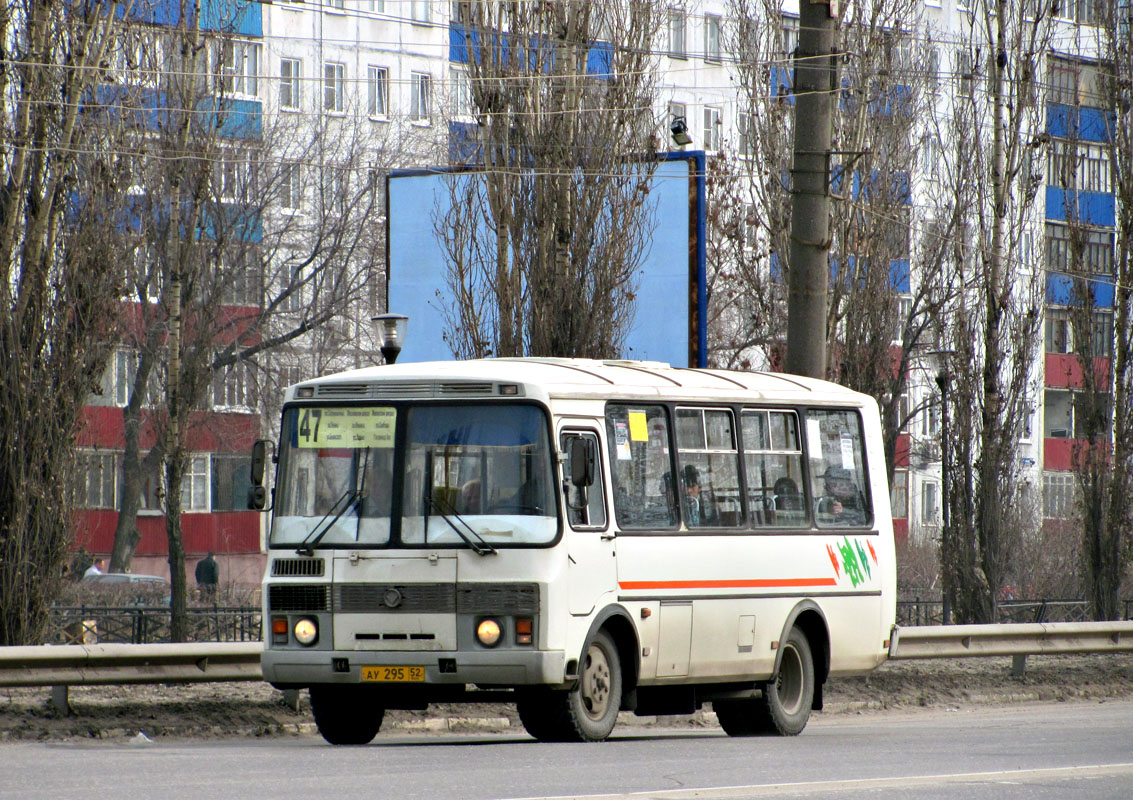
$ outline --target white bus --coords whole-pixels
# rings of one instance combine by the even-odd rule
[[[514,702],[526,731],[540,740],[603,740],[610,734],[620,710],[645,715],[692,713],[708,701],[728,735],[798,734],[822,702],[822,686],[829,676],[867,673],[884,661],[895,616],[895,556],[879,415],[873,399],[833,384],[781,374],[673,368],[659,363],[563,359],[494,359],[385,366],[333,375],[289,387],[284,404],[263,597],[265,679],[278,688],[308,688],[317,729],[332,744],[362,744],[376,736],[386,709],[422,709],[435,702]],[[266,505],[263,474],[269,442],[258,442],[253,460],[253,504]]]

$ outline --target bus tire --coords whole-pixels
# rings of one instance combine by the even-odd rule
[[[815,673],[812,653],[806,634],[796,625],[782,644],[778,670],[773,680],[764,684],[762,697],[758,701],[760,722],[769,732],[784,736],[794,736],[802,732],[808,721],[815,694]]]
[[[313,685],[309,690],[311,707],[317,728],[325,740],[332,745],[362,745],[370,743],[380,729],[385,710],[371,693],[352,686],[328,685]]]
[[[783,644],[779,669],[774,679],[763,684],[761,697],[757,699],[714,702],[713,707],[722,729],[730,736],[737,737],[767,735],[793,736],[799,734],[806,726],[814,699],[815,683],[813,657],[806,636],[798,627],[794,627]]]
[[[517,698],[517,710],[521,721],[528,733],[540,741],[588,742],[605,740],[613,730],[621,704],[623,680],[617,648],[609,634],[601,629],[589,643],[583,660],[577,685],[569,691],[528,691]]]

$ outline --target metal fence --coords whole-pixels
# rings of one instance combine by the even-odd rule
[[[1034,600],[1013,600],[1000,602],[997,607],[998,613],[998,622],[1012,624],[1058,622],[1085,622],[1091,620],[1088,601],[1080,599],[1060,600],[1038,599]],[[897,623],[902,626],[923,626],[944,624],[944,603],[941,598],[916,598],[897,601]],[[1126,599],[1124,603],[1124,619],[1133,620],[1133,599]]]
[[[149,644],[170,642],[171,611],[168,607],[152,606],[109,607],[104,606],[52,607],[50,616],[48,642],[54,644]],[[196,607],[188,609],[188,629],[187,640],[191,642],[249,642],[260,641],[262,636],[261,609],[248,607]]]

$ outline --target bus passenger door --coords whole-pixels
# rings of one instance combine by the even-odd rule
[[[564,468],[563,488],[568,526],[566,532],[569,610],[572,615],[586,615],[591,613],[602,595],[616,589],[615,539],[606,505],[605,481],[599,436],[593,428],[566,428],[560,430],[560,446],[568,458]],[[589,456],[593,481],[589,487],[576,486],[571,482],[569,455],[579,441],[585,444]]]

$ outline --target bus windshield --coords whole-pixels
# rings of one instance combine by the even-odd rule
[[[558,534],[557,507],[553,490],[553,465],[545,413],[535,405],[462,404],[458,405],[291,407],[284,413],[276,503],[271,540],[272,546],[443,546],[468,547],[470,542],[487,542],[492,548],[512,544],[550,544]]]

